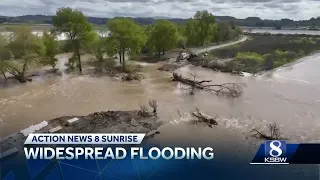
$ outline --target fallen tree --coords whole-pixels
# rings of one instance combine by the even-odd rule
[[[234,83],[214,84],[204,84],[212,82],[212,80],[206,80],[198,81],[196,80],[196,76],[195,74],[191,74],[192,78],[193,79],[184,77],[182,75],[175,73],[173,73],[173,81],[178,81],[184,84],[191,86],[191,89],[198,89],[216,93],[218,95],[224,95],[235,98],[241,96],[243,93],[242,84]]]
[[[32,81],[32,79],[26,76],[25,75],[25,71],[23,71],[21,72],[18,68],[13,65],[9,63],[6,63],[4,67],[8,73],[12,75],[13,77],[14,78],[20,82],[23,83],[30,81]]]
[[[212,128],[212,126],[216,126],[218,125],[218,121],[217,123],[216,118],[211,118],[211,117],[204,114],[200,112],[200,110],[196,108],[197,109],[193,112],[191,114],[193,118],[192,122],[196,124],[200,122],[205,123],[210,127]]]
[[[143,75],[138,73],[136,74],[128,73],[130,74],[127,74],[123,76],[122,75],[122,80],[125,81],[132,81],[137,80],[135,81],[140,81],[140,80],[145,78]]]
[[[279,126],[275,123],[268,125],[268,129],[269,133],[265,133],[256,129],[252,129],[252,131],[250,132],[254,133],[253,136],[260,139],[269,140],[287,140],[281,136],[281,134]]]

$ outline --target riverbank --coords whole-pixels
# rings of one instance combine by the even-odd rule
[[[320,38],[313,36],[314,37],[292,36],[267,36],[262,35],[258,36],[250,37],[247,41],[234,45],[210,51],[207,57],[195,59],[191,60],[192,64],[217,70],[224,72],[246,72],[255,74],[262,71],[268,71],[293,62],[300,58],[307,56],[320,50]]]
[[[185,50],[184,52],[191,54],[196,54],[197,56],[198,57],[187,59],[177,61],[177,56],[180,54],[177,52],[169,54],[172,56],[167,57],[167,62],[160,67],[159,66],[158,70],[163,71],[167,71],[171,72],[178,68],[182,67],[191,63],[191,65],[193,61],[199,63],[201,63],[201,60],[204,58],[203,53],[208,52],[213,50],[230,46],[240,43],[245,42],[248,38],[248,36],[242,36],[237,39],[232,41],[228,41],[221,44],[216,44],[209,46],[200,47],[196,48],[190,48]]]
[[[179,48],[168,51],[163,55],[160,58],[149,55],[144,55],[134,56],[130,57],[126,56],[127,61],[126,64],[126,68],[123,70],[118,62],[119,62],[119,58],[112,58],[107,60],[102,64],[95,60],[95,57],[91,54],[84,54],[81,56],[81,60],[83,63],[83,70],[82,75],[88,74],[95,75],[109,75],[127,81],[144,79],[139,72],[142,66],[136,65],[136,62],[141,63],[151,63],[166,62],[163,66],[158,68],[158,70],[165,71],[171,71],[175,69],[183,66],[189,64],[185,59],[176,63],[176,59],[180,52],[184,52],[198,54],[215,49],[221,48],[233,45],[247,40],[248,36],[241,36],[234,40],[232,40],[218,44],[214,44],[208,45],[201,47],[195,47],[183,49]],[[72,53],[66,53],[61,50],[61,54],[55,55],[58,60],[56,68],[48,67],[50,66],[41,67],[35,63],[28,65],[28,70],[26,73],[26,77],[27,81],[31,81],[39,76],[43,77],[50,76],[60,76],[64,73],[73,74],[78,74],[77,70],[72,71],[65,66],[68,61],[68,59],[72,57]],[[4,87],[16,83],[20,83],[10,74],[6,72],[7,81],[0,75],[0,85]],[[58,41],[61,43],[66,43],[63,41]]]
[[[65,116],[41,122],[41,123],[31,126],[19,132],[2,139],[0,142],[0,154],[11,151],[17,153],[22,151],[23,145],[25,140],[30,133],[145,133],[149,133],[154,130],[155,130],[163,124],[153,113],[145,112],[141,115],[141,110],[137,110],[135,111],[115,111],[97,112],[84,116]]]

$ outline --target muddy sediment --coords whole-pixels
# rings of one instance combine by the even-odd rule
[[[183,61],[175,62],[168,62],[164,64],[156,70],[163,71],[172,72],[177,69],[181,67],[185,66],[189,64],[188,61],[184,60]]]
[[[106,112],[97,112],[90,114],[86,116],[65,116],[53,119],[48,121],[44,121],[38,125],[32,126],[26,129],[2,139],[0,143],[0,150],[1,154],[2,154],[16,148],[19,152],[22,151],[23,145],[27,137],[28,133],[93,133],[145,133],[147,134],[153,132],[164,123],[158,120],[158,117],[153,115],[152,113],[142,116],[139,113],[139,111],[108,111]],[[70,123],[70,119],[76,119],[76,121]],[[57,131],[53,132],[53,129],[57,129]],[[45,126],[40,128],[36,128],[40,126]]]

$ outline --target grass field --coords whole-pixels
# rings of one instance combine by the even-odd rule
[[[25,27],[31,28],[34,31],[48,31],[53,28],[53,26],[49,24],[0,24],[0,32],[6,31],[10,31],[10,28]]]
[[[224,66],[218,66],[214,63],[213,69],[225,69],[225,71],[230,71],[237,70],[249,72],[254,73],[261,71],[270,70],[291,62],[295,61],[297,59],[312,53],[316,51],[320,50],[320,38],[315,36],[314,37],[292,36],[285,35],[281,36],[258,36],[252,37],[248,40],[242,43],[224,48],[218,49],[210,52],[208,59],[234,59]]]

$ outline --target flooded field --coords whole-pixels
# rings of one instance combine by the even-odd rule
[[[320,115],[320,95],[316,92],[320,91],[319,75],[316,67],[320,66],[320,58],[319,53],[305,58],[295,65],[276,70],[257,77],[246,77],[234,76],[198,67],[188,66],[179,69],[180,73],[187,75],[191,73],[196,73],[198,79],[211,79],[214,83],[237,82],[245,84],[243,97],[232,99],[216,96],[207,92],[196,92],[194,96],[189,96],[178,82],[172,82],[170,73],[155,71],[161,64],[154,64],[142,63],[145,79],[140,82],[122,82],[117,79],[106,77],[96,77],[91,75],[65,74],[60,77],[36,77],[33,82],[25,84],[9,85],[0,89],[0,114],[1,128],[0,135],[3,137],[42,121],[66,115],[85,115],[93,112],[111,110],[127,110],[138,109],[140,104],[147,104],[150,99],[158,100],[159,107],[159,118],[171,125],[178,123],[172,121],[178,118],[178,110],[182,112],[189,112],[197,108],[212,116],[217,116],[222,128],[232,129],[245,137],[249,135],[252,128],[262,128],[273,121],[279,124],[283,135],[293,141],[306,142],[320,140],[319,135],[320,123],[318,122]],[[62,63],[68,56],[64,55],[59,58]],[[176,127],[171,130],[176,131]]]

